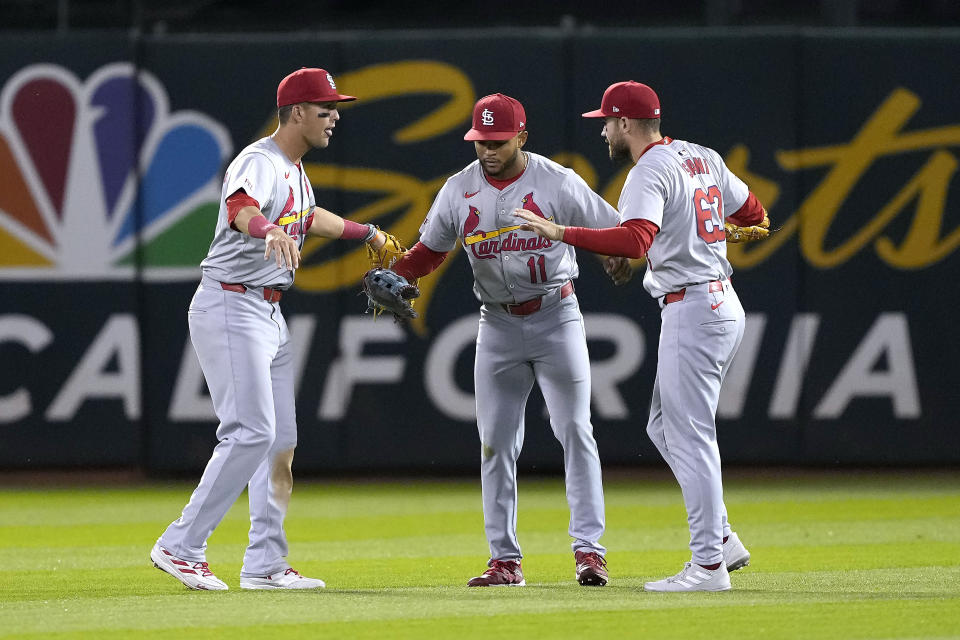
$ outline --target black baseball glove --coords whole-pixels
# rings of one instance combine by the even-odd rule
[[[411,284],[403,277],[389,269],[381,268],[375,268],[368,271],[363,278],[363,292],[368,296],[368,312],[372,310],[375,318],[385,311],[394,315],[397,320],[415,318],[419,315],[412,309],[412,300],[420,296],[420,291],[415,285]]]

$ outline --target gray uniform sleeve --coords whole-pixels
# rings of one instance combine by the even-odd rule
[[[724,205],[724,216],[732,215],[740,209],[746,201],[749,195],[749,187],[727,167],[719,153],[712,149],[708,149],[713,166],[717,167],[717,173],[716,180],[721,192]]]
[[[269,158],[265,154],[253,152],[239,158],[235,166],[231,168],[228,178],[228,185],[225,191],[228,197],[242,188],[251,197],[257,200],[260,205],[260,210],[266,214],[276,191],[277,171]]]
[[[585,181],[574,171],[569,170],[563,183],[560,202],[565,214],[565,219],[561,224],[599,229],[619,226],[621,222],[620,213],[587,185]]]
[[[438,252],[452,251],[459,239],[459,231],[456,225],[456,217],[450,203],[450,194],[453,190],[449,179],[438,193],[420,228],[420,242],[432,250]]]
[[[622,191],[619,202],[619,209],[623,220],[638,219],[647,219],[662,229],[663,223],[663,212],[669,190],[665,184],[664,175],[653,166],[640,169],[639,165],[630,170]]]

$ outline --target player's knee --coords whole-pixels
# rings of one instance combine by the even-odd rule
[[[273,446],[276,436],[274,430],[260,429],[247,429],[243,435],[244,442],[248,447],[259,450],[262,449],[265,455]]]
[[[552,429],[555,437],[562,444],[592,439],[593,435],[592,426],[588,420],[578,420],[570,418],[551,422]]]

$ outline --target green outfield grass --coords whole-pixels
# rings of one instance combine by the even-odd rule
[[[749,567],[732,574],[733,591],[723,593],[661,594],[643,592],[642,582],[675,573],[689,557],[685,516],[678,488],[668,476],[607,474],[607,552],[612,583],[604,588],[583,588],[575,583],[562,480],[521,477],[519,526],[527,587],[504,589],[466,589],[465,581],[483,570],[487,555],[480,509],[479,480],[299,481],[287,521],[292,564],[305,575],[323,578],[329,587],[321,592],[246,592],[239,589],[239,571],[248,526],[245,500],[241,499],[209,541],[210,567],[231,586],[229,592],[191,592],[152,566],[148,554],[160,531],[178,515],[194,484],[138,484],[130,487],[0,488],[0,637],[111,638],[506,638],[711,638],[960,638],[960,472],[728,473],[726,483],[726,500],[734,526],[754,557]]]

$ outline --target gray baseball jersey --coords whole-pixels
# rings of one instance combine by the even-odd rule
[[[624,219],[646,219],[658,225],[660,229],[647,253],[648,264],[643,283],[646,290],[655,298],[691,285],[730,277],[732,270],[726,256],[726,244],[723,224],[725,215],[734,213],[744,204],[749,194],[748,186],[728,169],[716,151],[687,141],[664,138],[664,144],[653,145],[643,154],[629,173],[621,193],[618,207]]]
[[[265,217],[302,243],[312,218],[315,203],[312,188],[300,166],[291,162],[271,138],[264,138],[245,148],[226,170],[215,236],[206,259],[202,263],[203,277],[187,312],[190,333],[220,424],[217,431],[219,443],[181,517],[165,530],[158,542],[175,555],[189,561],[204,561],[207,539],[247,485],[252,523],[241,575],[247,577],[265,576],[290,567],[286,559],[288,548],[283,526],[291,480],[289,466],[297,440],[294,388],[294,350],[286,323],[275,298],[265,299],[263,288],[286,289],[293,283],[294,273],[264,258],[265,240],[252,237],[229,227],[225,199],[240,189],[258,201]],[[223,283],[244,285],[239,289],[224,289]]]
[[[690,545],[693,561],[706,567],[723,561],[723,539],[731,533],[722,493],[721,468],[715,420],[722,381],[739,346],[744,330],[744,311],[729,279],[733,269],[727,259],[723,222],[725,214],[737,211],[749,197],[748,187],[730,171],[714,150],[688,142],[666,138],[646,149],[630,172],[618,202],[624,219],[647,219],[661,227],[647,253],[648,266],[644,279],[644,288],[659,301],[662,309],[657,368],[647,432],[681,485],[690,527]]]
[[[238,283],[249,286],[288,289],[294,281],[294,272],[277,266],[274,260],[264,260],[265,240],[240,233],[230,227],[225,202],[226,198],[241,189],[260,203],[260,209],[268,221],[284,228],[287,234],[298,240],[298,249],[302,249],[307,229],[311,223],[315,204],[313,191],[302,165],[292,163],[270,137],[265,137],[245,148],[228,166],[223,183],[219,215],[214,237],[207,256],[200,264],[204,274],[219,282]]]
[[[501,190],[490,184],[477,160],[446,181],[421,227],[421,243],[436,251],[449,251],[460,241],[468,256],[474,273],[474,292],[482,303],[474,371],[478,428],[481,444],[481,476],[485,529],[492,559],[517,559],[523,557],[517,537],[517,500],[516,463],[524,438],[526,403],[535,381],[540,386],[550,417],[551,428],[564,450],[566,493],[571,513],[569,529],[574,551],[606,552],[599,542],[605,523],[600,462],[590,420],[590,365],[582,316],[570,280],[579,275],[573,246],[549,241],[520,229],[511,211],[520,207],[562,224],[599,228],[619,225],[619,213],[589,188],[576,173],[544,157],[527,152],[527,167],[518,179]],[[512,310],[503,304],[524,303],[538,298],[535,310]]]
[[[522,302],[559,287],[579,274],[575,250],[571,245],[541,238],[530,232],[521,232],[512,210],[522,208],[563,225],[599,228],[620,225],[619,213],[597,194],[573,171],[537,154],[527,153],[528,165],[519,179],[501,191],[487,182],[478,160],[449,178],[438,194],[421,227],[421,242],[434,251],[450,251],[458,241],[465,247],[475,278],[474,292],[481,302],[511,303]]]

